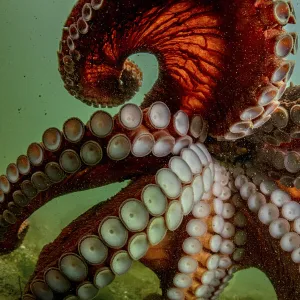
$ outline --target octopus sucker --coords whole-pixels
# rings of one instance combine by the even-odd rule
[[[92,299],[100,289],[108,285],[119,275],[127,273],[134,261],[140,261],[156,273],[161,283],[162,297],[169,300],[217,299],[237,270],[254,266],[265,272],[273,284],[279,299],[299,299],[300,261],[300,99],[300,86],[287,86],[296,63],[286,57],[297,52],[298,44],[297,33],[287,33],[283,28],[286,24],[296,22],[295,12],[291,1],[235,0],[229,4],[221,0],[216,1],[176,0],[134,1],[78,0],[65,23],[58,53],[59,71],[68,93],[94,108],[120,106],[118,114],[114,116],[103,110],[95,111],[86,124],[75,116],[63,122],[62,129],[50,127],[42,134],[41,142],[32,142],[26,152],[6,167],[6,175],[0,175],[0,253],[4,254],[12,251],[20,245],[28,229],[28,217],[43,205],[60,195],[107,185],[118,181],[131,180],[127,186],[108,201],[97,204],[68,225],[53,242],[45,246],[39,257],[36,268],[25,288],[23,299],[53,300],[58,299]],[[129,57],[137,52],[149,52],[155,55],[159,64],[158,79],[140,106],[127,102],[138,92],[143,80],[142,70]]]

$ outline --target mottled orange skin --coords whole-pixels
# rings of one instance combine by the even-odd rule
[[[287,187],[283,185],[279,182],[276,183],[279,185],[280,189],[281,189],[289,193],[292,198],[292,200],[299,202],[300,202],[300,190],[299,190],[294,187],[293,188]]]

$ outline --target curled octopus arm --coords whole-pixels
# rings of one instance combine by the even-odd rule
[[[6,176],[0,176],[0,253],[7,253],[18,246],[25,233],[18,234],[19,227],[36,209],[59,195],[101,186],[126,179],[132,179],[131,184],[109,201],[94,207],[67,226],[56,240],[43,249],[35,271],[26,287],[23,299],[57,300],[92,299],[101,288],[109,284],[118,275],[126,273],[134,260],[139,260],[156,272],[161,280],[163,296],[171,300],[190,299],[217,299],[226,287],[234,272],[244,267],[254,266],[262,269],[272,281],[280,299],[299,299],[300,229],[300,205],[291,187],[300,188],[296,176],[299,170],[297,133],[292,126],[299,123],[297,103],[289,104],[282,97],[295,63],[285,58],[297,50],[297,33],[286,33],[282,26],[295,22],[295,12],[291,1],[256,1],[252,0],[216,1],[176,0],[133,1],[79,0],[65,23],[58,53],[60,74],[69,93],[88,105],[107,107],[123,105],[115,118],[100,110],[94,113],[86,125],[75,117],[65,121],[62,131],[51,127],[43,133],[42,142],[29,145],[27,152],[7,167]],[[150,52],[156,56],[159,64],[159,74],[157,82],[145,97],[141,107],[127,102],[139,89],[142,79],[142,72],[128,57],[137,52]],[[261,159],[268,151],[280,156],[279,160]]]

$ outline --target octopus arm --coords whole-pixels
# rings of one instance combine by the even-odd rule
[[[298,299],[300,294],[297,283],[299,280],[299,265],[291,262],[291,256],[289,252],[282,251],[279,241],[273,238],[270,234],[268,226],[262,225],[255,214],[245,210],[243,210],[248,221],[245,231],[247,235],[247,242],[244,247],[244,256],[240,263],[242,268],[256,267],[266,274],[274,286],[278,299]]]
[[[114,274],[121,274],[127,272],[133,260],[139,259],[147,266],[157,273],[162,280],[163,295],[172,284],[172,278],[176,272],[176,266],[172,261],[178,259],[182,250],[176,247],[177,243],[182,243],[185,235],[183,230],[176,234],[167,230],[164,222],[160,222],[163,217],[153,218],[152,223],[163,225],[160,229],[162,230],[160,239],[164,241],[157,243],[156,239],[160,231],[148,225],[148,216],[140,215],[134,217],[138,217],[145,228],[136,232],[124,227],[118,227],[119,223],[113,224],[113,221],[119,221],[119,217],[120,209],[127,199],[138,199],[146,185],[156,179],[150,175],[143,175],[132,183],[107,202],[96,205],[71,223],[64,229],[56,240],[44,247],[37,263],[37,267],[24,291],[29,292],[38,286],[37,282],[44,281],[45,274],[50,272],[59,266],[62,261],[60,258],[67,253],[72,256],[79,257],[83,254],[87,258],[94,259],[87,253],[95,247],[95,251],[94,263],[88,263],[84,262],[83,266],[86,268],[85,272],[84,283],[91,282],[97,287],[101,288],[100,274],[99,270],[113,270]],[[75,293],[82,284],[82,279],[81,282],[73,282],[66,291],[65,293],[55,294],[55,299],[63,299],[66,295]],[[95,241],[99,243],[99,233],[108,243],[106,247],[103,243],[102,249],[96,249]],[[102,261],[95,264],[97,254],[100,250],[104,251],[104,257],[99,257]],[[109,232],[118,229],[123,232],[115,232],[115,240],[109,239]],[[151,245],[148,240],[143,239],[147,234],[151,242],[156,245]],[[104,232],[100,227],[107,227],[111,228]],[[51,278],[46,275],[48,282],[52,286]],[[184,229],[185,222],[183,222],[180,229]],[[120,242],[119,247],[110,243],[117,243]],[[120,254],[119,260],[114,258]],[[122,254],[126,254],[122,259]],[[133,209],[132,214],[136,213]],[[141,219],[145,216],[145,220]]]
[[[263,112],[265,104],[278,96],[278,86],[282,88],[282,81],[289,78],[294,63],[284,59],[290,52],[294,52],[298,36],[284,32],[282,28],[286,23],[295,21],[294,14],[291,3],[245,0],[232,1],[230,5],[225,1],[168,0],[164,1],[158,0],[145,3],[145,1],[101,1],[100,5],[81,0],[77,2],[65,24],[59,52],[59,69],[66,88],[70,93],[87,104],[97,106],[117,106],[129,100],[136,92],[141,84],[142,74],[138,67],[127,59],[129,55],[140,52],[151,52],[157,57],[159,64],[159,77],[153,88],[145,97],[143,107],[147,107],[153,102],[159,99],[167,104],[173,112],[179,109],[185,110],[188,114],[199,113],[209,122],[212,136],[224,136],[232,125],[242,122],[244,126],[251,127],[252,120],[260,116]],[[232,132],[229,136],[240,137],[241,133]],[[265,97],[273,88],[273,94]]]
[[[55,128],[48,128],[43,135],[43,143],[32,143],[28,148],[27,155],[21,155],[15,163],[10,164],[7,168],[7,175],[0,178],[2,203],[0,207],[1,214],[0,223],[0,231],[1,239],[0,246],[2,254],[9,252],[19,246],[26,233],[22,224],[33,212],[52,199],[65,194],[102,186],[127,179],[131,179],[146,174],[152,174],[165,164],[177,141],[177,153],[183,146],[192,143],[192,138],[186,135],[189,128],[189,118],[183,112],[179,112],[183,120],[183,136],[176,135],[176,125],[171,121],[169,109],[162,102],[158,102],[145,112],[145,118],[142,111],[138,106],[131,104],[125,105],[118,116],[113,119],[109,114],[103,111],[98,111],[92,115],[89,122],[86,126],[77,118],[71,118],[65,122],[62,131]],[[159,128],[169,126],[168,130]],[[162,118],[157,118],[158,113]],[[181,140],[186,142],[181,144]]]

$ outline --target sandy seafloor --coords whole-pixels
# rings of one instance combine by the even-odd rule
[[[27,146],[34,141],[40,141],[43,131],[50,127],[61,128],[64,121],[71,117],[75,116],[86,122],[95,109],[84,105],[76,100],[66,92],[57,70],[57,58],[56,54],[63,24],[75,0],[28,0],[24,1],[14,0],[0,0],[0,27],[1,32],[0,55],[0,97],[1,101],[0,118],[0,135],[1,139],[0,158],[0,174],[4,173],[7,165],[15,160],[21,154],[26,153]],[[21,291],[33,270],[39,253],[44,245],[52,241],[66,225],[93,205],[110,197],[125,184],[113,184],[107,187],[68,195],[53,200],[30,217],[30,228],[23,245],[12,254],[0,257],[0,300],[15,300],[20,299]],[[118,300],[122,299],[141,300],[151,294],[160,293],[159,282],[156,276],[150,271],[137,262],[128,274],[120,277],[114,283],[99,293],[96,299]],[[276,294],[271,284],[264,274],[257,270],[253,269],[237,273],[221,296],[220,300],[277,300]],[[148,92],[157,78],[157,61],[150,55],[136,55],[134,59],[140,67],[144,74],[143,86],[131,102],[140,104],[144,94]],[[300,60],[299,55],[293,58],[297,62],[292,81],[296,84],[300,84]],[[298,17],[300,14],[300,0],[295,0],[294,3]],[[299,24],[291,30],[299,32]],[[112,114],[116,113],[118,109],[108,110]]]

